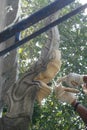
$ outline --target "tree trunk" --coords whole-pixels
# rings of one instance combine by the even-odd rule
[[[2,31],[5,25],[5,10],[4,9],[6,5],[6,1],[4,0],[3,1],[3,2],[0,0],[0,10],[1,8],[0,15],[0,31]],[[3,71],[2,73],[3,60],[3,59],[4,58],[0,57],[0,110],[1,112],[2,102],[2,86],[3,82],[2,75]],[[3,48],[4,50],[4,45],[2,44],[0,44],[0,52]]]
[[[4,86],[2,90],[3,92],[1,93],[5,94],[5,93],[8,89],[10,85],[11,87],[13,83],[16,82],[18,76],[17,71],[17,66],[18,68],[17,61],[17,50],[15,50],[11,51],[12,52],[6,54],[6,55],[2,57],[3,59],[2,74],[3,83],[2,85]],[[17,22],[19,18],[18,16],[19,0],[14,0],[16,1],[12,0],[6,0],[6,3],[5,8],[4,6],[6,12],[5,13],[5,20],[4,27],[6,28],[10,25],[11,27],[11,25],[16,23]],[[11,45],[15,43],[16,39],[16,36],[14,36],[8,40],[5,42],[4,41],[3,47],[4,45],[4,49]]]
[[[0,58],[0,110],[2,114],[3,101],[2,98],[5,94],[9,87],[10,86],[16,81],[17,77],[17,51],[16,50],[12,51],[12,52],[5,55],[1,57]],[[16,1],[12,0],[0,0],[0,11],[1,9],[0,14],[0,31],[3,31],[3,29],[12,24],[16,22],[17,22],[17,18],[18,8],[19,0],[14,0]],[[5,42],[1,44],[0,45],[0,51],[4,49],[8,46],[14,43],[15,41],[15,36]]]

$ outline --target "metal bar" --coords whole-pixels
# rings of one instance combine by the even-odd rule
[[[0,34],[0,43],[5,41],[10,38],[18,32],[22,31],[27,28],[33,25],[43,19],[47,17],[53,13],[54,13],[59,10],[61,9],[72,2],[76,1],[74,0],[56,0],[56,1],[45,7],[36,12],[27,18],[12,26],[8,28],[2,32]]]
[[[60,18],[48,25],[35,32],[29,36],[28,36],[22,40],[13,45],[9,47],[4,50],[3,49],[0,53],[0,56],[2,56],[8,52],[9,52],[15,49],[23,44],[28,41],[43,33],[53,27],[65,21],[78,13],[86,8],[87,8],[87,4],[83,5],[74,10]]]

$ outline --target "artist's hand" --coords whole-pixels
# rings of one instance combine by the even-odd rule
[[[73,103],[76,99],[76,97],[74,93],[69,92],[65,91],[66,89],[67,88],[61,85],[59,85],[55,87],[55,90],[56,98],[63,102],[65,102],[71,104],[72,104],[72,101]]]
[[[82,75],[74,73],[71,73],[69,74],[64,77],[60,78],[58,82],[64,82],[70,87],[74,87],[74,88],[78,86],[80,86],[85,83],[87,83],[87,75]]]

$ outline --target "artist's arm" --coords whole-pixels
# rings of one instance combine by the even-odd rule
[[[57,99],[63,102],[65,102],[73,106],[75,111],[77,112],[84,122],[86,125],[87,123],[87,108],[86,108],[77,101],[75,94],[71,93],[72,92],[67,92],[65,91],[65,87],[60,85],[55,87],[55,92]]]
[[[79,103],[76,99],[75,101],[70,104],[74,107],[74,109],[80,116],[86,125],[87,123],[87,108]]]
[[[71,104],[74,108],[76,111],[77,113],[78,111],[78,113],[85,123],[87,126],[87,108],[79,103],[77,100],[74,100]],[[83,91],[86,95],[87,93],[87,76],[84,76],[84,78],[85,84],[82,85]]]

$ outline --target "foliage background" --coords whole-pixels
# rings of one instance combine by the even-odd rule
[[[58,26],[60,34],[60,49],[62,53],[62,66],[60,71],[55,78],[51,83],[51,87],[55,86],[54,85],[54,81],[55,81],[61,76],[63,76],[71,72],[73,72],[81,74],[87,74],[87,15],[82,12],[62,23]],[[84,126],[85,127],[83,122],[78,115],[69,104],[63,103],[57,101],[54,94],[52,94],[44,101],[42,106],[40,106],[37,102],[35,103],[34,112],[31,125],[31,130],[84,130]],[[46,37],[45,33],[28,42],[24,45],[20,47],[18,51],[19,55],[19,76],[21,76],[37,59],[41,52],[41,49],[43,45],[46,41]],[[49,4],[53,0],[22,0],[21,7],[22,11],[21,16],[21,18],[24,18],[30,15],[34,12],[45,6]],[[43,21],[42,21],[27,29],[22,32],[21,36],[22,38],[28,35],[29,35],[36,30],[44,26]],[[60,16],[62,16],[72,10],[81,5],[80,3],[76,2],[74,2],[60,11]],[[77,96],[81,103],[87,106],[87,97],[83,92],[81,88],[79,86],[80,92]]]

